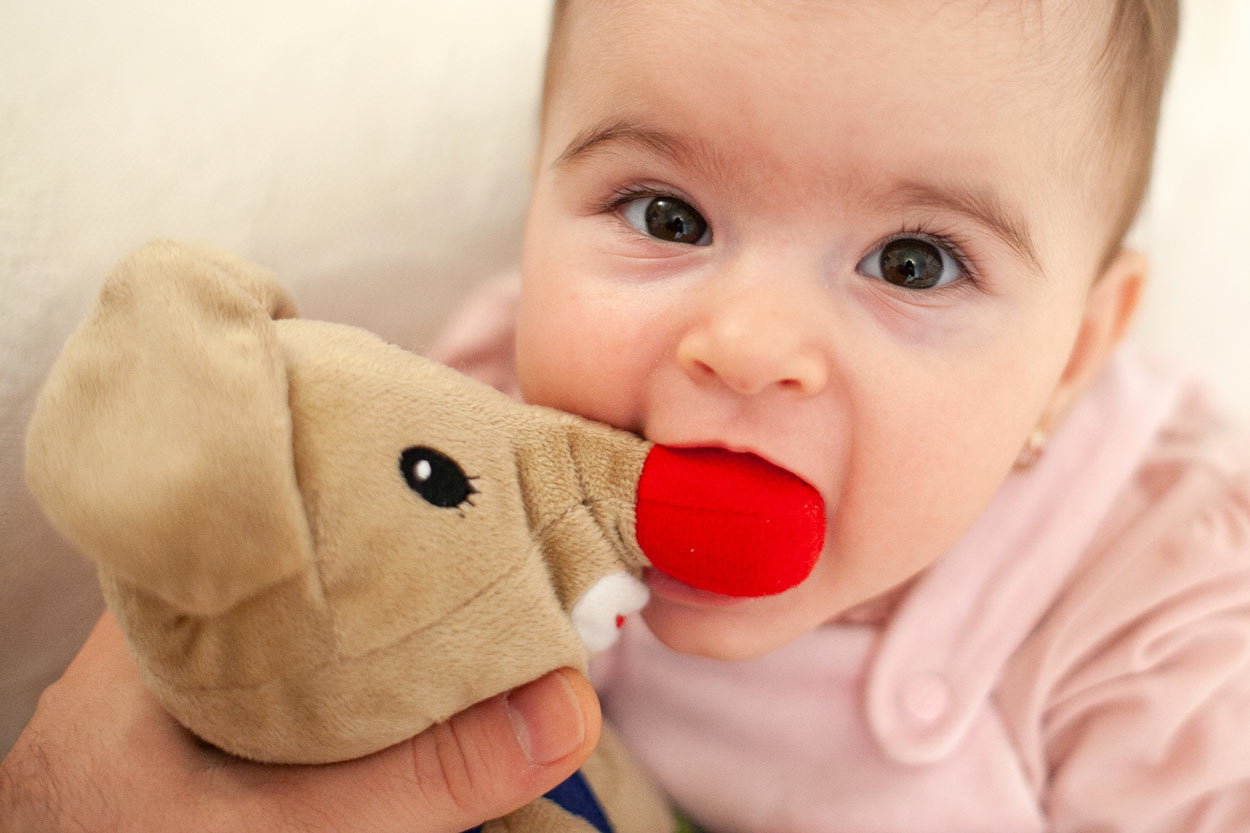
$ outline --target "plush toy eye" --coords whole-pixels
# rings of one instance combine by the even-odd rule
[[[409,487],[430,504],[442,508],[454,508],[469,500],[470,496],[476,492],[461,467],[449,456],[428,447],[414,446],[403,451],[400,458],[400,469]]]

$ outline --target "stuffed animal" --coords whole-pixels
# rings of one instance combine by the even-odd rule
[[[269,763],[321,763],[358,757],[403,740],[475,703],[563,666],[586,669],[589,654],[609,646],[624,618],[646,603],[643,569],[659,569],[698,587],[738,596],[773,594],[801,582],[815,564],[824,531],[823,505],[811,486],[757,458],[721,450],[661,448],[630,434],[549,409],[526,405],[353,327],[294,318],[294,304],[269,272],[219,252],[158,241],[133,254],[106,280],[94,309],[65,347],[38,399],[27,440],[27,483],[57,529],[97,564],[102,587],[146,682],[168,710],[197,736],[234,754]],[[577,779],[597,807],[579,819],[556,794],[512,813],[498,830],[659,831],[673,826],[664,804],[608,734]]]

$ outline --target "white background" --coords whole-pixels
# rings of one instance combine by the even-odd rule
[[[1250,2],[1244,0],[1190,0],[1183,6],[1182,31],[1172,83],[1167,95],[1152,190],[1135,238],[1153,257],[1155,275],[1134,335],[1138,340],[1209,376],[1243,419],[1250,418],[1250,260],[1241,254],[1250,252]]]

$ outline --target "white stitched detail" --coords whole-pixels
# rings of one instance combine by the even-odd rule
[[[571,617],[574,626],[590,653],[597,653],[612,645],[616,640],[627,616],[640,610],[649,599],[649,590],[643,583],[625,571],[618,571],[605,576],[592,585],[573,606]]]

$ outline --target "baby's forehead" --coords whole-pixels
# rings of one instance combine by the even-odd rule
[[[549,85],[557,81],[551,71],[553,64],[562,62],[571,40],[574,44],[592,40],[610,49],[612,43],[643,36],[649,22],[661,15],[689,33],[692,46],[714,31],[726,50],[744,45],[743,61],[769,60],[769,52],[810,56],[814,66],[843,52],[841,39],[853,31],[881,46],[873,59],[884,67],[902,62],[922,63],[935,57],[931,54],[939,39],[963,38],[957,45],[969,55],[978,55],[987,61],[1008,61],[1020,68],[1020,79],[1031,69],[1038,75],[1075,74],[1089,83],[1114,36],[1117,8],[1132,0],[556,0],[549,60]],[[686,64],[678,71],[681,55],[669,56],[678,72],[689,72],[694,68]],[[871,20],[871,29],[860,30],[857,25]]]
[[[1117,0],[716,0],[711,5],[720,11],[714,17],[717,27],[749,27],[756,37],[765,38],[782,31],[786,24],[809,28],[823,19],[852,20],[863,15],[865,8],[914,23],[937,22],[941,15],[953,15],[1013,24],[1024,35],[1044,38],[1054,46],[1071,45],[1074,36],[1093,31],[1106,32],[1093,24],[1110,22]],[[590,18],[598,25],[628,28],[629,21],[654,15],[658,4],[668,12],[684,13],[691,24],[691,34],[712,22],[701,7],[706,5],[697,0],[556,0],[553,16],[553,30],[563,29],[574,18]],[[773,31],[752,26],[753,18],[748,15],[736,14],[736,10],[765,11],[780,25]],[[906,49],[907,44],[889,43],[890,32],[880,32],[882,43]]]
[[[934,87],[935,94],[975,92],[977,78],[994,78],[996,98],[1047,97],[1066,109],[1085,104],[1084,114],[1093,115],[1107,86],[1102,59],[1107,53],[1116,6],[1136,0],[675,0],[559,0],[548,69],[548,94],[570,80],[579,81],[613,63],[662,63],[670,85],[687,84],[720,72],[726,61],[765,73],[780,63],[799,64],[810,76],[841,72],[850,61],[894,75],[912,73],[919,87],[930,88],[930,80],[953,79],[960,83]],[[567,52],[578,66],[571,72],[563,72]],[[663,42],[648,51],[648,43]]]

